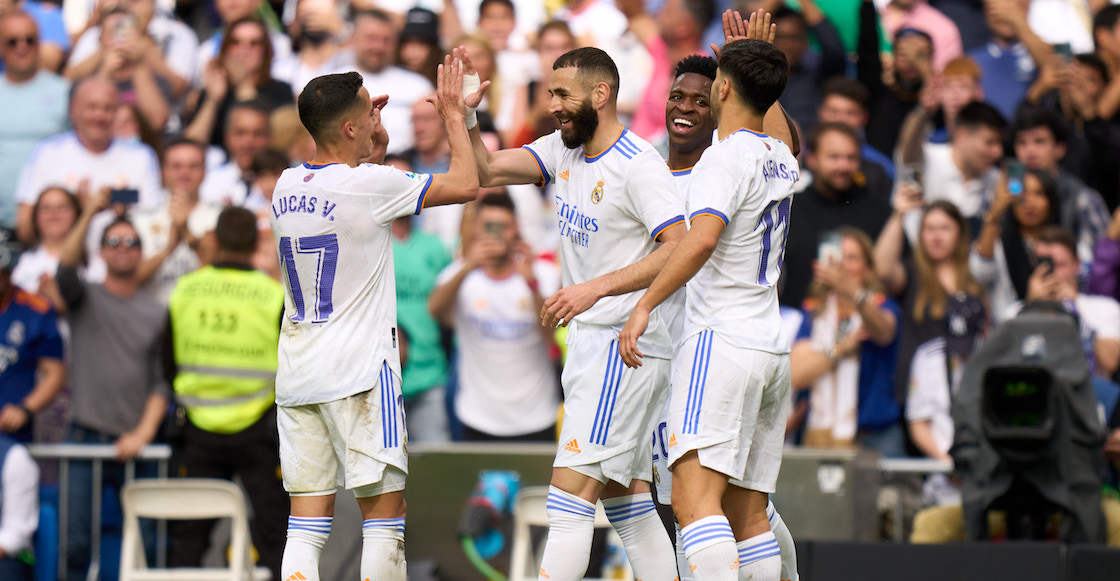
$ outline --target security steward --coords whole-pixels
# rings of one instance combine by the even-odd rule
[[[165,367],[173,376],[172,383],[179,408],[181,453],[180,476],[228,479],[239,476],[252,504],[251,534],[262,564],[272,571],[272,579],[280,579],[280,568],[287,529],[288,495],[283,489],[279,468],[279,447],[274,400],[277,349],[284,298],[282,286],[264,273],[254,270],[251,263],[258,241],[257,218],[245,208],[228,207],[220,215],[214,232],[218,249],[212,264],[180,278],[170,298],[168,336],[164,348]],[[182,521],[174,523],[169,560],[172,567],[198,567],[207,549],[214,521]]]

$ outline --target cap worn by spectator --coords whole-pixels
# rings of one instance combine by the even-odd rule
[[[429,10],[421,8],[413,8],[408,11],[406,18],[406,22],[400,35],[401,40],[413,38],[433,43],[439,43],[439,19],[437,14]]]

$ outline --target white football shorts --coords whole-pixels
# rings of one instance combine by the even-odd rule
[[[407,469],[407,432],[399,378],[385,366],[378,384],[372,389],[340,400],[300,406],[278,406],[278,421],[281,468],[285,490],[294,495],[330,494],[340,486],[350,489],[360,488],[367,496],[402,490]]]
[[[669,466],[673,465],[687,452],[696,450],[702,466],[726,475],[732,485],[766,493],[774,492],[780,467],[789,405],[791,375],[788,355],[732,346],[709,329],[688,338],[681,347],[674,362],[669,424]]]
[[[670,364],[669,360],[646,356],[638,369],[627,368],[618,353],[618,330],[612,327],[574,324],[568,331],[568,353],[561,380],[565,395],[563,420],[554,466],[571,468],[602,482],[612,480],[628,486],[633,479],[648,481],[652,480],[652,458],[647,444],[667,398]]]

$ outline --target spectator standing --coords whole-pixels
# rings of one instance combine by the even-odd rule
[[[28,292],[45,296],[51,300],[56,310],[65,309],[62,303],[51,289],[64,243],[67,236],[81,213],[81,205],[76,195],[62,188],[50,187],[41,194],[32,210],[33,246],[20,255],[20,259],[12,274],[12,283]]]
[[[860,139],[861,171],[871,179],[871,173],[881,174],[886,180],[885,188],[895,179],[895,168],[891,159],[887,154],[876,149],[866,142],[866,129],[870,114],[868,107],[869,94],[866,88],[857,81],[841,76],[828,80],[821,90],[820,106],[817,111],[817,119],[823,123],[843,123],[852,128]]]
[[[66,54],[70,49],[70,37],[66,32],[58,6],[53,3],[34,0],[2,0],[0,4],[0,19],[9,16],[22,13],[31,18],[35,24],[42,37],[37,60],[37,65],[45,71],[57,73],[66,59]],[[6,66],[7,60],[5,57],[0,64],[0,70]]]
[[[983,47],[969,51],[968,55],[975,60],[982,70],[982,84],[986,100],[997,108],[1005,118],[1012,118],[1035,78],[1038,65],[1047,62],[1052,52],[1051,46],[1033,32],[1027,21],[1027,12],[1031,0],[984,0],[985,16],[993,36],[993,40]]]
[[[414,122],[412,116],[418,104],[430,109],[422,100],[434,91],[433,84],[421,75],[393,65],[393,58],[396,47],[396,32],[390,18],[386,13],[375,10],[362,10],[355,13],[352,20],[354,28],[351,38],[356,70],[363,76],[363,84],[371,95],[391,93],[392,97],[383,112],[382,119],[389,136],[389,153],[398,153],[411,148],[414,142],[411,128]],[[438,39],[438,24],[434,22],[420,26]],[[445,165],[438,173],[448,170]]]
[[[428,301],[431,314],[439,321],[455,330],[459,339],[458,358],[458,389],[455,399],[455,414],[464,425],[464,439],[471,440],[553,441],[560,396],[558,377],[549,355],[553,330],[541,326],[538,321],[544,298],[559,290],[559,273],[552,263],[534,259],[532,249],[520,238],[513,199],[506,193],[491,193],[479,199],[473,223],[466,225],[475,232],[463,257],[442,271]]]
[[[847,225],[862,231],[871,237],[877,237],[890,215],[888,186],[885,182],[873,189],[860,172],[859,138],[849,126],[841,123],[821,123],[808,140],[809,153],[806,160],[808,167],[813,173],[813,183],[799,195],[790,212],[791,227],[787,238],[783,261],[781,303],[790,306],[800,306],[807,295],[811,280],[811,263],[816,258],[821,234]]]
[[[995,322],[1000,323],[1010,316],[1009,307],[1014,303],[1027,297],[1030,281],[1037,266],[1035,249],[1040,231],[1046,226],[1061,224],[1061,210],[1054,180],[1049,174],[1036,170],[1028,170],[1023,181],[1022,193],[1014,197],[1010,192],[1006,178],[999,180],[994,200],[983,221],[983,225],[970,257],[970,268],[974,275],[987,289]]]
[[[179,278],[198,269],[203,264],[209,262],[211,248],[204,248],[204,239],[213,232],[222,208],[214,202],[205,202],[200,199],[200,188],[205,176],[205,148],[200,144],[186,139],[169,143],[163,155],[163,184],[168,193],[166,204],[160,207],[135,213],[132,220],[140,236],[146,263],[159,266],[141,274],[149,289],[162,304],[167,304]],[[154,257],[159,257],[159,261],[150,261]]]
[[[40,194],[49,186],[61,186],[73,191],[85,181],[90,192],[97,192],[103,187],[137,189],[140,208],[160,206],[164,197],[159,182],[159,165],[155,153],[145,144],[124,142],[113,138],[112,121],[120,102],[117,88],[109,80],[96,76],[78,81],[72,92],[69,113],[73,129],[40,142],[31,153],[20,174],[16,195],[19,206],[17,217],[17,233],[22,241],[30,240],[32,235],[32,209]],[[104,275],[104,264],[98,251],[103,228],[113,219],[108,212],[99,216],[89,225],[86,243],[90,266],[87,276],[99,281]]]
[[[226,121],[224,143],[228,156],[225,162],[214,167],[209,167],[205,178],[200,187],[201,200],[221,205],[246,206],[254,210],[264,206],[253,190],[251,167],[254,156],[269,146],[272,137],[269,110],[266,104],[260,101],[250,101],[232,106]]]
[[[200,43],[196,58],[196,69],[191,83],[197,86],[201,85],[211,61],[220,56],[220,49],[233,24],[244,19],[259,19],[265,0],[214,0],[213,6],[221,22],[221,26],[207,39]],[[291,40],[286,34],[278,30],[267,29],[268,38],[273,58],[268,61],[283,59],[291,53]]]
[[[58,328],[56,314],[46,299],[23,290],[12,283],[12,272],[19,258],[21,247],[11,230],[2,227],[0,231],[0,432],[21,442],[31,442],[34,415],[48,406],[64,385],[66,378],[66,368],[63,359],[63,341]],[[0,550],[7,551],[3,543],[3,535],[0,533]],[[4,520],[0,519],[0,531]]]
[[[186,94],[196,67],[195,59],[198,48],[198,38],[190,28],[157,8],[155,0],[123,0],[116,5],[129,11],[135,18],[138,30],[145,32],[139,36],[138,43],[144,58],[154,72],[169,83],[176,102]],[[95,73],[103,56],[101,43],[102,29],[99,23],[87,29],[77,38],[66,69],[67,77],[77,79]],[[112,2],[104,2],[103,6],[111,6]]]
[[[169,389],[160,362],[160,338],[164,332],[167,312],[158,302],[142,293],[137,273],[142,259],[140,237],[129,221],[117,218],[99,236],[102,257],[107,270],[103,283],[94,283],[80,280],[76,269],[86,235],[94,216],[109,206],[109,187],[102,187],[92,199],[67,240],[57,275],[59,289],[67,307],[72,335],[70,356],[71,420],[66,440],[71,443],[114,444],[118,463],[133,459],[154,439],[167,410]],[[68,485],[67,558],[68,580],[85,579],[90,559],[92,464],[88,462],[71,462]],[[107,486],[119,489],[124,480],[124,464],[109,462],[104,465],[103,480]],[[154,475],[153,465],[139,464],[136,475]]]
[[[409,162],[414,172],[421,173],[445,173],[450,165],[451,152],[448,142],[446,129],[435,109],[421,99],[412,106],[412,131],[414,147],[408,152]],[[463,205],[450,205],[429,209],[415,222],[415,226],[426,234],[437,237],[443,244],[448,253],[452,253],[458,246],[463,213]]]
[[[539,58],[536,73],[528,88],[529,104],[528,118],[524,120],[524,124],[515,143],[504,144],[511,147],[529,143],[556,130],[558,126],[555,117],[547,110],[550,97],[548,92],[549,80],[553,64],[559,56],[576,48],[576,40],[566,22],[554,20],[543,25],[537,33],[536,51]]]
[[[1113,213],[1105,235],[1098,242],[1094,252],[1085,286],[1086,293],[1107,296],[1120,300],[1120,209]]]
[[[444,52],[442,48],[439,16],[430,10],[418,7],[408,10],[403,28],[398,38],[395,59],[397,66],[420,75],[425,78],[434,86],[436,79],[438,66]]]
[[[42,53],[41,37],[34,19],[24,13],[11,13],[0,18],[0,58],[4,62],[3,74],[0,78],[0,175],[10,176],[0,182],[0,226],[12,227],[16,226],[16,180],[10,178],[16,175],[37,143],[50,136],[64,131],[67,125],[68,83],[52,72],[41,70],[39,64]]]
[[[164,368],[173,384],[177,403],[185,410],[182,438],[183,468],[187,477],[231,479],[238,475],[253,506],[252,536],[262,564],[271,569],[274,579],[279,579],[287,520],[286,495],[279,477],[279,442],[277,432],[274,388],[284,291],[277,281],[252,268],[251,260],[257,246],[256,215],[243,208],[230,207],[221,212],[214,232],[218,243],[214,264],[181,277],[170,298],[168,332],[164,342]],[[199,567],[216,521],[179,521],[172,530],[170,567]]]
[[[0,435],[0,503],[5,508],[0,517],[0,578],[12,581],[31,581],[34,559],[31,555],[32,539],[39,523],[39,468],[26,448],[14,440],[4,435]]]
[[[882,25],[887,36],[894,38],[900,30],[910,28],[922,31],[929,36],[932,42],[932,71],[936,74],[940,73],[949,61],[962,55],[962,44],[960,32],[952,21],[925,0],[891,0],[882,12]]]
[[[188,98],[187,105],[190,120],[183,133],[184,137],[216,146],[225,146],[229,156],[228,145],[222,141],[228,138],[228,123],[237,105],[252,102],[268,113],[281,107],[294,104],[292,87],[288,83],[273,78],[271,71],[275,55],[271,44],[266,41],[268,30],[264,22],[253,16],[231,22],[222,38],[217,58],[207,65],[200,90]]]
[[[880,152],[894,152],[899,136],[899,128],[908,113],[919,103],[922,90],[932,77],[932,39],[924,32],[911,28],[903,28],[894,36],[893,59],[889,75],[884,76],[884,66],[880,53],[877,11],[871,0],[864,0],[860,8],[859,41],[857,79],[870,91],[869,110],[876,112],[867,127],[867,141]]]
[[[395,280],[397,303],[397,321],[409,337],[409,358],[402,371],[401,390],[404,398],[409,441],[447,441],[450,436],[445,399],[445,387],[448,379],[447,358],[442,344],[440,326],[428,311],[428,301],[438,276],[450,263],[449,253],[438,238],[413,229],[410,216],[395,219],[392,226],[393,263],[410,266],[395,270]]]
[[[801,0],[802,12],[797,12],[785,6],[780,7],[773,13],[772,20],[777,26],[774,43],[785,55],[790,67],[789,81],[782,100],[783,105],[792,118],[806,131],[816,125],[818,108],[822,100],[821,90],[826,80],[845,73],[847,58],[843,43],[834,27],[812,0]],[[810,33],[817,42],[818,51],[811,50],[809,45]]]
[[[850,447],[857,443],[861,448],[877,450],[887,457],[905,457],[904,436],[899,422],[900,407],[894,393],[892,378],[898,351],[900,309],[896,303],[881,293],[881,285],[875,275],[871,240],[864,232],[846,226],[836,232],[840,238],[839,261],[818,261],[813,264],[814,284],[812,295],[805,303],[805,316],[792,348],[790,358],[792,386],[796,389],[811,389],[805,445],[812,447]]]
[[[297,51],[272,63],[272,73],[278,80],[288,83],[297,97],[311,79],[321,75],[342,72],[353,68],[353,53],[344,49],[344,45],[347,40],[345,26],[334,0],[300,0],[296,5],[296,19],[292,27],[293,39],[298,47]]]

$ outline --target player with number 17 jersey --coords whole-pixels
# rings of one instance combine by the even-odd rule
[[[305,164],[286,170],[279,179],[273,196],[270,219],[288,289],[281,335],[276,391],[277,405],[294,406],[322,403],[348,397],[377,386],[386,370],[398,379],[400,375],[393,257],[390,225],[397,218],[420,212],[432,180],[431,175],[406,173],[387,166],[363,163],[353,168],[341,163],[320,165]],[[384,402],[394,410],[397,402]]]

